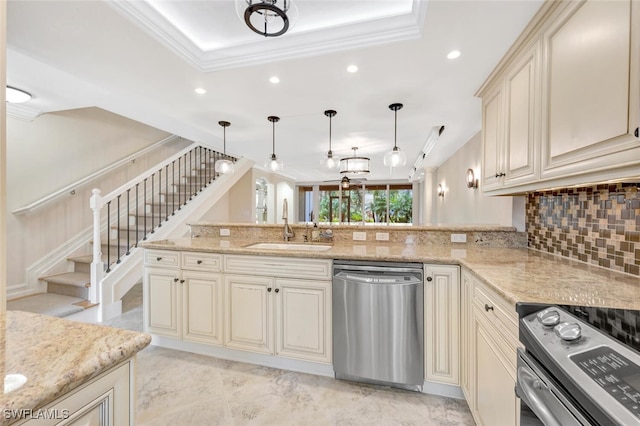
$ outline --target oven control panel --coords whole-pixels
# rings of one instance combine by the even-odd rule
[[[640,418],[640,367],[612,349],[606,346],[594,349],[572,356],[571,359],[575,364],[610,395],[623,405],[637,417]]]

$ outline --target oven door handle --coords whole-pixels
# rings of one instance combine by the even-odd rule
[[[520,365],[517,370],[517,380],[524,395],[526,402],[529,407],[539,418],[545,426],[562,426],[562,425],[551,412],[539,394],[544,393],[551,393],[551,391],[546,384],[541,381],[535,374],[535,373],[526,367]]]

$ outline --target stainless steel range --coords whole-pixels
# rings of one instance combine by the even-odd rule
[[[640,311],[569,306],[554,306],[518,303],[517,308],[520,318],[519,333],[524,349],[518,348],[518,360],[516,394],[521,398],[521,425],[567,426],[572,425],[640,425],[640,353],[636,350],[640,344]]]

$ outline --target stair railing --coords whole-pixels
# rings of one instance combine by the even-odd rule
[[[222,159],[237,161],[237,158],[224,154],[194,143],[190,146],[103,197],[99,188],[93,189],[90,204],[93,214],[93,247],[91,269],[91,285],[89,289],[89,300],[93,303],[99,303],[99,285],[105,274],[109,273],[114,266],[122,262],[141,241],[145,240],[150,236],[195,196],[219,177],[215,172],[215,162]],[[102,233],[106,228],[106,269],[102,254]],[[147,205],[150,201],[150,206],[148,215]],[[111,229],[116,230],[113,238]],[[106,209],[106,219],[102,214]],[[132,224],[132,215],[136,223]],[[127,226],[121,225],[124,220]],[[126,239],[121,235],[126,233]]]

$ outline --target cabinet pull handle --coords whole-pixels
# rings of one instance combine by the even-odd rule
[[[640,127],[638,127],[637,129],[636,127],[634,134],[636,138],[639,137],[640,137]]]
[[[500,176],[497,172],[495,175],[495,178],[499,178]]]
[[[157,257],[156,259],[157,261],[161,261],[162,259],[162,257]]]
[[[430,276],[425,279],[429,282],[430,282],[434,279]]]
[[[491,311],[489,310],[493,311],[494,309],[494,307],[487,304],[486,303],[484,307],[486,312]]]
[[[267,289],[268,292],[271,292],[272,290],[271,286],[270,288],[269,286]]]
[[[174,278],[173,280],[174,282],[178,282],[180,280],[178,278]]]
[[[200,265],[198,264],[202,264],[202,260],[197,260],[197,264]]]
[[[277,287],[274,291],[276,292],[274,293],[279,293],[280,289],[278,288]]]

